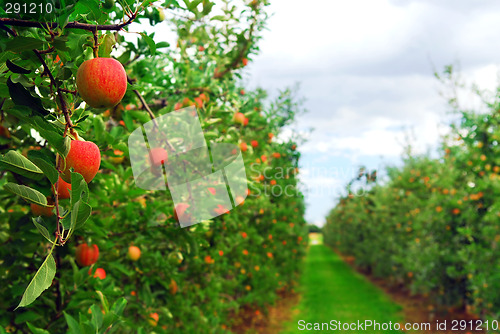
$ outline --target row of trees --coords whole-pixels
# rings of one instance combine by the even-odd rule
[[[378,277],[384,277],[395,284],[407,286],[412,292],[427,295],[434,300],[438,309],[445,308],[462,309],[485,318],[497,319],[500,314],[500,264],[499,260],[500,250],[500,145],[500,101],[498,97],[485,105],[489,112],[478,112],[461,110],[453,97],[450,104],[460,118],[452,127],[449,137],[445,138],[438,158],[408,153],[401,166],[387,169],[386,181],[376,181],[367,173],[361,172],[359,179],[352,182],[352,187],[361,186],[367,190],[363,195],[357,196],[352,192],[343,197],[329,214],[324,229],[326,243],[343,253],[354,257],[357,265]],[[451,66],[445,73],[447,79],[454,81]]]
[[[229,331],[234,320],[231,316],[243,308],[259,314],[265,314],[265,306],[274,301],[278,291],[293,288],[306,244],[303,195],[296,189],[299,155],[296,142],[275,140],[282,128],[292,122],[300,108],[292,91],[284,90],[270,103],[264,90],[246,90],[240,82],[245,67],[259,51],[257,43],[267,17],[265,0],[212,2],[207,0],[143,0],[83,0],[76,2],[48,0],[54,11],[30,13],[22,8],[15,13],[0,12],[0,241],[0,332],[43,333],[93,333],[134,332],[205,333]],[[185,107],[194,107],[207,141],[232,143],[240,147],[247,170],[249,192],[243,203],[227,213],[221,207],[215,219],[181,229],[174,216],[184,214],[183,209],[176,212],[169,192],[143,190],[135,185],[127,143],[128,136],[143,123]],[[124,67],[128,83],[124,98],[112,108],[93,108],[83,102],[76,76],[82,62],[96,57],[117,59]],[[86,163],[71,164],[75,140],[96,143],[101,157],[99,170],[90,183]],[[168,28],[176,32],[177,40],[159,40],[158,33]],[[149,23],[156,32],[147,34],[137,23]],[[203,196],[210,196],[216,189],[208,188]]]

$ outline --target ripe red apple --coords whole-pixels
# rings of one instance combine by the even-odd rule
[[[62,171],[61,178],[65,181],[69,183],[71,182],[70,168],[74,168],[74,172],[80,173],[88,184],[95,176],[100,168],[101,156],[98,146],[92,142],[88,141],[73,140],[71,143],[71,147],[66,159],[65,169]],[[60,163],[62,167],[64,164]]]
[[[254,149],[255,148],[258,146],[258,141],[254,140],[251,141],[251,145]]]
[[[148,321],[151,326],[156,327],[158,323],[159,319],[159,317],[158,313],[150,313],[149,316]]]
[[[245,119],[245,115],[243,113],[239,112],[237,112],[236,114],[235,112],[233,119],[235,123],[238,123],[244,125]]]
[[[94,108],[109,108],[118,104],[122,99],[125,94],[127,87],[127,75],[121,63],[115,59],[111,58],[94,58],[83,62],[78,69],[76,77],[77,90],[84,101],[90,106]]]
[[[197,107],[198,108],[202,108],[204,103],[204,101],[199,97],[195,97],[195,99],[194,97],[195,103]]]
[[[106,273],[104,269],[102,268],[97,268],[95,272],[93,277],[96,278],[98,278],[102,280],[106,278]],[[90,276],[92,273],[92,268],[90,268],[88,273],[89,273]]]
[[[199,95],[199,99],[200,97],[204,102],[208,102],[209,100],[209,98],[206,94],[202,93]]]
[[[112,163],[117,164],[118,164],[122,163],[125,157],[124,156],[124,152],[116,149],[113,152],[116,157],[110,157],[109,159]]]
[[[92,245],[90,246],[86,244],[88,243],[85,243],[78,245],[75,252],[76,258],[76,262],[81,266],[88,266],[94,264],[97,260],[99,256],[99,250],[97,245]]]
[[[141,254],[141,251],[139,247],[135,246],[130,246],[128,250],[128,258],[132,260],[132,261],[136,261],[140,258]]]
[[[176,294],[178,290],[178,286],[175,280],[171,279],[171,282],[169,286],[170,290],[170,292],[173,296],[174,295]]]
[[[245,126],[247,126],[249,122],[249,119],[247,118],[245,118],[243,124]]]
[[[248,148],[246,143],[245,142],[241,142],[243,143],[240,143],[240,149],[242,152],[246,152]]]
[[[9,128],[3,127],[5,126],[0,125],[0,136],[3,137],[7,138],[11,138],[11,135],[8,129]]]
[[[53,207],[46,207],[31,203],[30,206],[32,213],[35,216],[42,216],[49,217],[53,216]]]
[[[57,188],[58,198],[61,199],[66,199],[70,198],[71,184],[70,184],[66,182],[59,176],[58,186]]]
[[[162,148],[158,147],[159,148],[152,148],[149,153],[150,161],[152,165],[157,167],[162,165],[164,162],[168,160],[168,154],[166,150]]]
[[[248,59],[247,58],[243,58],[242,61],[243,66],[247,66],[248,63]]]
[[[191,219],[189,214],[186,214],[186,210],[190,207],[190,205],[186,203],[180,203],[176,205],[174,209],[174,219],[179,222],[180,218],[181,219],[184,221]]]

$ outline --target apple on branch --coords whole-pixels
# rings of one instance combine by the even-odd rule
[[[94,108],[111,108],[118,104],[122,99],[125,94],[127,87],[127,75],[123,66],[120,62],[112,58],[96,58],[84,61],[78,69],[76,77],[77,90],[84,101],[90,106]]]

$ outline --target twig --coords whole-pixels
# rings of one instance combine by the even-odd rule
[[[77,91],[75,90],[71,90],[63,88],[60,88],[61,92],[68,93],[70,94],[77,95]]]
[[[62,94],[63,93],[59,87],[58,87],[54,77],[53,76],[46,63],[38,50],[34,49],[33,51],[36,55],[42,64],[44,68],[44,72],[48,75],[51,82],[51,85],[55,87],[57,91],[57,95],[59,99],[64,117],[66,121],[66,125],[65,134],[67,133],[68,128],[72,128],[73,126],[68,109],[67,108],[65,100]]]
[[[228,66],[221,72],[215,72],[213,77],[217,79],[224,77],[227,74],[232,70],[238,67],[238,66],[244,57],[246,53],[247,52],[252,39],[255,26],[256,22],[256,17],[250,26],[248,39],[246,41],[244,45],[240,50],[238,54]]]
[[[133,91],[139,99],[142,105],[142,109],[145,109],[153,122],[155,128],[158,128],[158,125],[154,115],[150,108],[146,102],[143,97],[138,90],[133,90]],[[127,80],[129,84],[132,84],[136,81],[128,76],[127,75]]]
[[[98,50],[99,46],[97,30],[92,30],[94,42],[93,48],[92,46],[94,58],[98,58]]]
[[[99,30],[118,31],[125,27],[133,22],[137,16],[137,14],[132,12],[128,20],[124,22],[119,24],[99,25],[95,25],[83,23],[75,22],[69,22],[64,28],[76,29],[80,29],[89,31],[93,32]],[[8,18],[0,18],[0,27],[15,36],[15,32],[4,26],[16,26],[25,27],[44,28],[53,29],[57,28],[59,24],[55,22],[41,23],[41,22]]]
[[[37,51],[41,54],[47,54],[53,52],[55,49],[55,47],[50,47],[49,49],[45,50],[39,50]]]
[[[15,37],[16,35],[17,37],[17,33],[13,30],[7,27],[3,24],[0,24],[0,29],[4,30],[11,35]]]

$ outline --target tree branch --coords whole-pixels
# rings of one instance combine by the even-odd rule
[[[118,31],[125,27],[133,22],[137,16],[136,12],[131,14],[128,20],[119,24],[99,25],[95,25],[83,23],[75,22],[70,22],[63,28],[78,29],[86,30],[92,32],[100,30]],[[7,25],[23,27],[46,28],[53,29],[58,27],[60,25],[55,22],[41,22],[8,18],[0,18],[0,27],[5,30],[12,34],[9,28],[3,27]]]
[[[142,105],[142,108],[146,110],[151,119],[152,120],[155,127],[158,128],[158,125],[156,121],[155,117],[152,111],[146,102],[143,97],[138,90],[133,90],[133,91],[139,99]],[[134,80],[128,76],[127,75],[127,80],[129,84],[133,84],[135,80]]]
[[[256,21],[256,17],[250,26],[248,38],[243,46],[240,50],[236,57],[233,60],[222,72],[215,72],[213,77],[217,79],[224,77],[227,74],[234,69],[236,69],[241,62],[247,52],[253,36],[253,34],[255,27]]]
[[[48,75],[51,82],[51,85],[55,87],[57,91],[57,95],[59,99],[63,114],[66,121],[66,128],[65,132],[66,134],[68,128],[72,128],[73,126],[72,121],[71,121],[69,112],[66,105],[65,99],[64,99],[62,90],[58,87],[56,81],[39,51],[34,49],[33,51],[36,55],[42,64],[44,68],[44,72]]]

